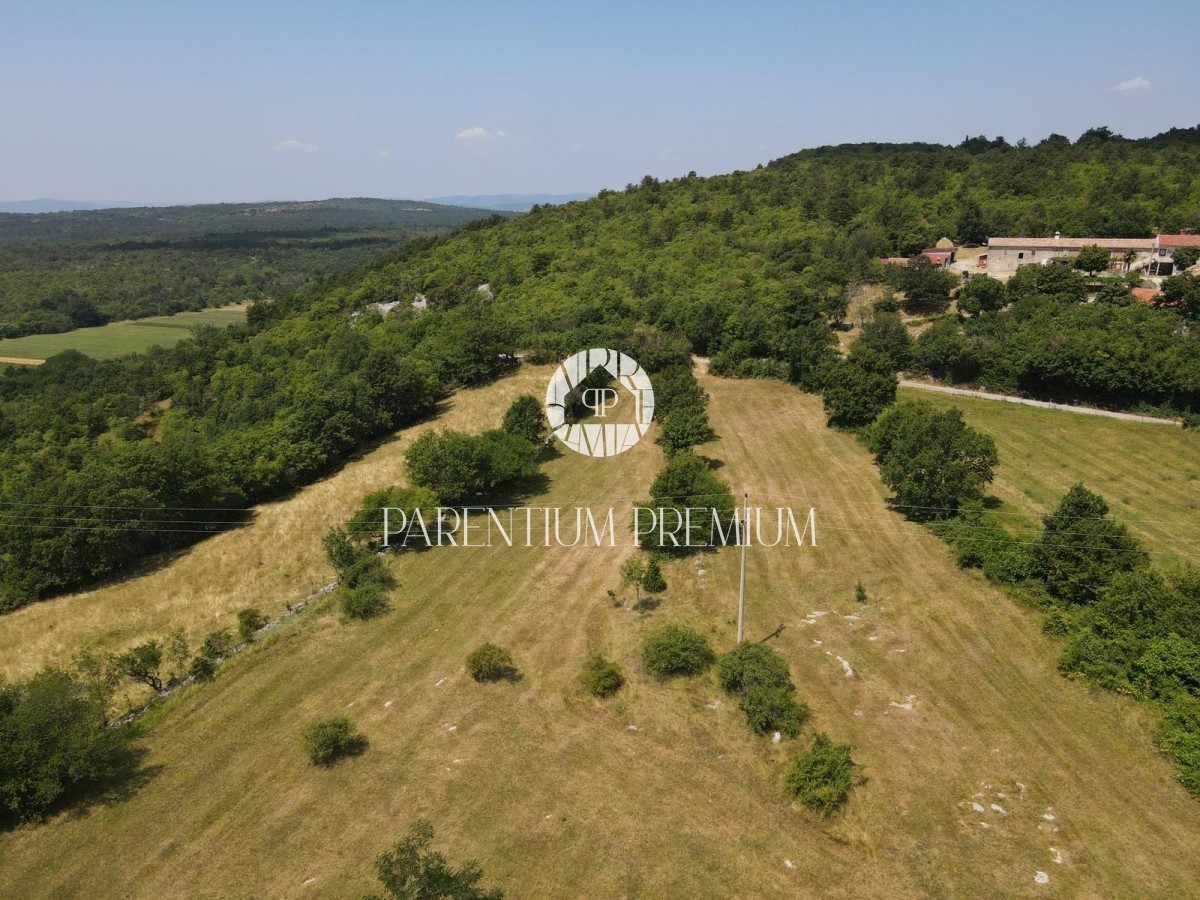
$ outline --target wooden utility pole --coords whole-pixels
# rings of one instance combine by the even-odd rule
[[[744,496],[742,531],[739,597],[737,627],[737,644],[742,643],[744,633],[746,562],[747,548],[750,539],[749,522],[748,491]]]

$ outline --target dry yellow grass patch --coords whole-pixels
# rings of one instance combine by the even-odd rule
[[[235,659],[213,684],[192,695],[148,736],[150,778],[127,798],[0,837],[0,896],[345,897],[371,889],[373,857],[423,815],[435,823],[438,846],[454,858],[479,857],[488,877],[513,897],[1000,896],[1185,896],[1200,882],[1200,806],[1171,780],[1172,768],[1151,749],[1145,709],[1065,680],[1054,669],[1054,648],[1034,619],[973,573],[959,571],[938,539],[885,509],[885,491],[866,452],[851,438],[825,429],[819,401],[778,383],[704,379],[720,441],[701,449],[724,463],[721,474],[763,506],[814,499],[821,531],[818,549],[755,548],[749,556],[749,636],[787,626],[775,645],[789,660],[800,694],[814,708],[814,726],[853,743],[869,778],[840,817],[827,823],[791,806],[781,790],[786,765],[800,744],[757,739],[711,677],[657,684],[638,669],[638,646],[648,630],[670,619],[699,626],[721,651],[732,645],[738,554],[731,549],[669,564],[664,605],[647,617],[610,606],[604,595],[628,549],[437,549],[391,559],[400,583],[391,613],[373,622],[345,626],[332,615],[311,616],[273,645]],[[662,458],[657,446],[646,441],[614,460],[564,454],[544,465],[550,486],[538,505],[643,496]],[[307,720],[337,713],[349,714],[371,743],[365,754],[324,772],[308,767],[297,741]],[[462,672],[464,654],[486,639],[510,647],[526,678],[517,684],[476,685]],[[630,683],[610,702],[592,700],[577,683],[585,655],[600,648],[624,667]],[[852,599],[860,578],[870,595],[865,607]]]
[[[258,506],[250,523],[207,540],[169,558],[155,560],[147,573],[32,605],[0,617],[0,676],[17,677],[47,664],[66,663],[78,649],[118,650],[183,627],[193,643],[215,628],[232,627],[237,610],[254,605],[273,617],[334,578],[319,541],[332,526],[348,519],[365,493],[399,482],[403,475],[403,455],[411,440],[430,427],[478,431],[498,425],[508,404],[522,391],[542,395],[550,369],[528,367],[483,389],[457,391],[438,420],[406,429],[344,466],[341,470],[283,500]]]

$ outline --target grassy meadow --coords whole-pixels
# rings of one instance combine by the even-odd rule
[[[625,896],[1184,896],[1200,881],[1200,807],[1172,780],[1173,768],[1151,748],[1148,709],[1062,678],[1037,620],[976,574],[959,570],[941,541],[892,512],[870,457],[852,437],[826,429],[819,400],[776,382],[703,378],[719,440],[702,448],[736,492],[750,491],[752,505],[817,508],[819,547],[753,548],[748,555],[748,637],[754,641],[785,625],[772,644],[785,655],[814,719],[799,742],[757,739],[712,677],[657,684],[640,671],[637,648],[647,632],[668,620],[693,624],[722,651],[733,645],[739,554],[731,549],[670,563],[662,606],[647,615],[613,607],[605,597],[629,548],[443,548],[389,559],[399,581],[391,612],[371,623],[343,624],[328,603],[304,614],[268,645],[236,657],[210,685],[174,701],[145,738],[144,776],[127,794],[0,836],[0,896],[210,896],[345,897],[373,889],[372,859],[423,816],[435,824],[437,846],[455,860],[478,857],[491,884],[516,897]],[[194,635],[232,620],[233,611],[252,602],[273,612],[330,579],[318,539],[369,490],[400,479],[403,449],[424,426],[404,431],[318,484],[262,508],[247,528],[215,538],[122,583],[30,606],[0,619],[0,657],[9,675],[64,656],[79,643],[118,647],[182,624]],[[548,487],[528,504],[618,506],[645,495],[662,456],[646,439],[621,457],[592,460],[565,451],[543,465]],[[814,727],[853,744],[867,777],[840,816],[826,822],[796,807],[782,793],[785,768]],[[455,395],[437,426],[492,427],[516,393],[542,391],[550,369],[529,367],[491,386]],[[350,715],[371,744],[364,754],[325,771],[309,767],[298,743],[303,723],[332,714]],[[525,678],[515,684],[475,685],[463,671],[464,654],[487,639],[510,647]],[[594,701],[578,684],[580,665],[597,649],[621,663],[629,684],[611,701]],[[1142,480],[1130,480],[1125,491],[1145,507]],[[858,580],[867,588],[867,604],[853,600]],[[1168,430],[1138,425],[1159,442]]]
[[[63,351],[72,349],[97,359],[107,359],[145,351],[154,346],[169,347],[191,336],[193,329],[203,325],[223,327],[245,321],[248,303],[135,320],[115,322],[100,326],[53,334],[32,335],[0,341],[0,361],[16,364],[35,364]]]
[[[1002,502],[998,511],[1013,533],[1030,540],[1040,532],[1042,515],[1052,510],[1073,483],[1080,480],[1107,500],[1113,515],[1125,523],[1146,545],[1160,565],[1184,561],[1200,564],[1200,433],[1169,427],[901,388],[900,397],[924,400],[940,407],[958,407],[969,424],[990,434],[996,442],[1001,462],[990,492]]]

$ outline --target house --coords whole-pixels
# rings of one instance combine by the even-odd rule
[[[942,268],[946,268],[955,261],[956,248],[933,247],[922,250],[920,254],[927,258],[936,265]]]
[[[1200,248],[1200,234],[1159,234],[1158,239],[1158,247],[1155,262],[1151,265],[1149,274],[1154,275],[1168,276],[1174,274],[1173,254],[1175,250],[1186,247]]]
[[[903,267],[907,267],[909,263],[909,259],[906,257],[885,257],[880,259],[880,263],[885,266],[892,265]]]
[[[1159,246],[1157,238],[1079,238],[1065,237],[1058,232],[1050,238],[1006,237],[988,239],[987,266],[988,274],[1010,274],[1025,265],[1045,263],[1052,259],[1075,256],[1084,246],[1097,245],[1110,251],[1110,267],[1124,268],[1128,254],[1132,254],[1131,268],[1147,267],[1157,260]]]

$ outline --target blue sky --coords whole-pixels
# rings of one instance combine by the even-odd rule
[[[1200,123],[1200,3],[1168,0],[1150,6],[1095,0],[1087,3],[763,2],[724,3],[342,2],[58,2],[52,5],[0,0],[0,199],[57,198],[165,203],[348,196],[425,197],[451,193],[574,192],[621,186],[650,172],[661,177],[747,168],[805,147],[853,140],[958,142],[967,133],[1037,140],[1054,131],[1073,137],[1097,124],[1134,137]]]

